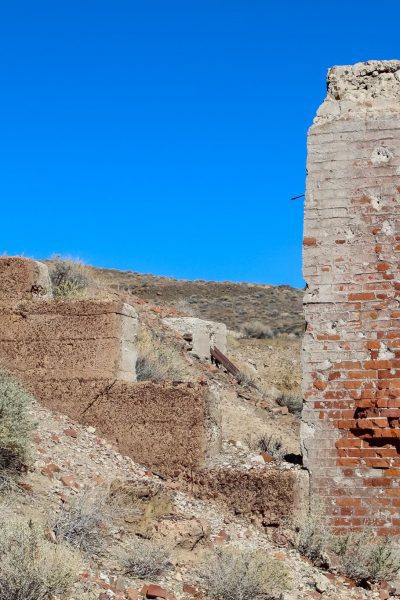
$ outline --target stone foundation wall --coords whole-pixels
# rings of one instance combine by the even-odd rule
[[[400,190],[400,61],[373,61],[352,66],[334,68],[328,74],[328,97],[320,109],[308,136],[308,166],[304,234],[304,276],[308,285],[304,300],[307,326],[303,344],[304,400],[302,435],[305,463],[311,473],[311,505],[324,511],[332,529],[337,532],[372,527],[378,535],[400,536]]]

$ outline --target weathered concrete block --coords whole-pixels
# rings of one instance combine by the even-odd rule
[[[25,258],[19,257],[0,257],[0,303],[14,303],[21,300],[44,299],[52,298],[52,287],[47,266],[42,263]]]
[[[305,463],[311,474],[311,505],[323,507],[330,527],[337,532],[373,527],[378,535],[400,536],[397,493],[400,485],[400,291],[398,282],[400,278],[400,61],[371,61],[352,66],[336,67],[328,72],[328,96],[319,110],[308,136],[307,181],[303,251],[307,289],[304,299],[307,327],[303,344],[303,393],[305,403],[302,420],[302,440]]]
[[[115,444],[123,454],[129,455],[136,461],[170,474],[175,469],[198,468],[219,451],[221,440],[219,401],[215,391],[207,386],[196,384],[142,382],[138,383],[124,382],[113,379],[78,379],[56,380],[35,378],[29,381],[28,387],[43,404],[53,410],[57,410],[82,423],[96,427],[99,433]]]
[[[210,348],[216,346],[221,352],[226,353],[226,347],[227,329],[225,324],[192,317],[178,317],[176,318],[166,318],[162,321],[170,327],[181,334],[192,346],[191,352],[202,360],[210,359]]]

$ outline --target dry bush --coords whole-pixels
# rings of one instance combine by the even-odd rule
[[[400,571],[400,560],[391,540],[387,538],[380,539],[373,535],[373,532],[367,529],[360,533],[353,532],[343,536],[335,536],[329,533],[320,511],[316,510],[298,530],[295,544],[300,553],[307,557],[317,566],[336,571],[352,579],[359,585],[364,585],[381,581],[391,581]]]
[[[303,400],[301,395],[298,395],[286,393],[282,393],[276,400],[276,401],[279,406],[286,406],[291,414],[300,417],[302,412],[303,404]]]
[[[0,600],[47,600],[52,597],[65,598],[77,575],[80,566],[77,555],[62,545],[54,545],[44,539],[42,530],[30,521],[26,522],[10,513],[2,511],[0,523]]]
[[[137,380],[142,381],[148,380],[155,381],[182,381],[186,379],[185,365],[184,361],[178,349],[173,345],[163,342],[153,331],[143,326],[139,330],[137,340],[137,346],[138,356],[136,366]]]
[[[173,305],[175,309],[181,313],[184,313],[185,315],[194,317],[195,315],[195,311],[193,306],[189,303],[187,299],[181,298],[173,302]]]
[[[244,337],[261,339],[272,338],[274,334],[270,326],[266,325],[259,321],[256,320],[244,322],[241,326],[241,330],[244,336]]]
[[[124,560],[124,568],[125,574],[134,577],[141,579],[157,577],[165,571],[169,562],[169,553],[166,548],[146,539],[136,537],[131,539],[126,551],[126,556]]]
[[[50,268],[50,276],[52,284],[54,297],[60,299],[67,299],[81,297],[85,292],[89,285],[90,279],[85,267],[81,261],[68,258],[63,258],[59,256],[54,256]]]
[[[24,390],[22,386],[15,381],[4,371],[0,370],[0,487],[2,478],[6,480],[9,475],[20,471],[25,465],[27,460],[31,433],[34,428],[29,412],[32,397]]]
[[[54,517],[49,526],[54,532],[58,540],[61,540],[73,547],[84,551],[90,554],[97,554],[102,547],[104,542],[104,536],[107,523],[111,522],[114,517],[112,506],[107,502],[108,495],[101,492],[92,494],[80,494],[73,499],[70,505],[64,504]]]
[[[278,438],[271,434],[265,434],[260,437],[254,442],[252,443],[252,447],[256,450],[268,453],[276,459],[282,459],[286,452],[282,441]]]
[[[310,514],[304,523],[302,523],[298,529],[296,538],[295,545],[301,554],[309,559],[316,566],[328,568],[329,564],[328,552],[329,544],[326,526],[319,510],[317,510],[312,514]]]
[[[331,540],[332,551],[338,560],[337,569],[340,573],[352,578],[358,585],[364,585],[368,583],[375,583],[381,581],[389,581],[394,579],[400,570],[400,562],[398,554],[394,549],[392,541],[388,538],[378,539],[374,537],[371,531],[367,530],[359,534],[353,533]]]
[[[231,549],[220,549],[213,553],[199,571],[199,577],[202,584],[206,589],[209,597],[215,600],[268,600],[280,597],[281,593],[288,589],[288,572],[282,563],[258,552],[246,551],[235,551]]]

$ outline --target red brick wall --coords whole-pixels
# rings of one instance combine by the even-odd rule
[[[306,465],[311,473],[311,506],[321,506],[334,532],[358,530],[366,526],[372,527],[378,535],[400,535],[400,188],[400,116],[387,100],[382,105],[351,100],[346,94],[343,101],[337,90],[337,80],[342,75],[336,71],[331,79],[336,85],[336,96],[332,95],[333,84],[320,116],[310,130],[308,140],[308,169],[304,237],[304,274],[307,284],[304,303],[307,326],[303,344],[304,398],[302,437]]]

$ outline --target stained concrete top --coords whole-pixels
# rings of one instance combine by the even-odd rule
[[[343,118],[350,118],[360,115],[371,115],[375,113],[381,114],[384,110],[388,114],[400,112],[400,60],[373,60],[349,65],[332,67],[327,73],[327,97],[318,110],[314,123],[319,125],[325,122]]]

